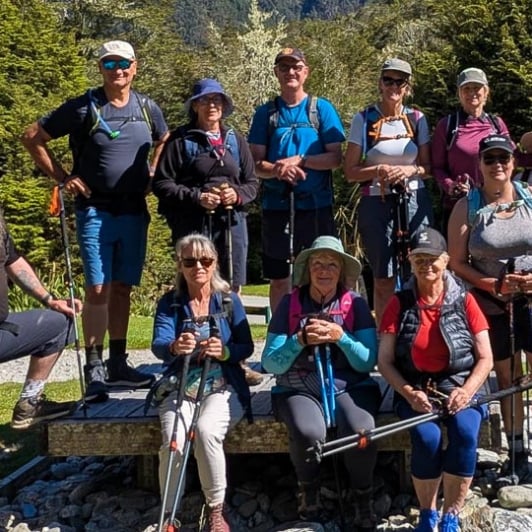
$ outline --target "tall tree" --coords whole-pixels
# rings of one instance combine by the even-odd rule
[[[49,7],[41,0],[3,0],[0,22],[0,129],[0,160],[2,175],[2,185],[0,189],[0,202],[5,210],[5,215],[17,244],[33,263],[39,266],[45,266],[50,258],[58,257],[61,251],[57,244],[56,222],[49,219],[46,208],[50,183],[45,179],[34,179],[39,175],[29,157],[25,153],[19,141],[20,135],[25,126],[62,101],[65,97],[73,95],[86,85],[84,73],[84,60],[80,57],[72,36],[62,31]],[[57,153],[61,156],[66,155],[66,143],[58,145]]]

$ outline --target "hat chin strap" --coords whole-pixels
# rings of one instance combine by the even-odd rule
[[[320,298],[320,303],[322,307],[329,301],[333,298],[335,293],[336,293],[337,287],[335,287],[333,291],[326,293],[324,293],[318,289],[318,288],[311,284],[310,286],[310,290],[309,291],[312,298],[313,299],[314,299],[313,294],[313,292],[317,292],[319,294]],[[330,295],[329,299],[326,298]]]

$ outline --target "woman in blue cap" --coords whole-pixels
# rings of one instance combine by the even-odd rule
[[[366,301],[358,294],[348,289],[358,278],[361,269],[359,261],[345,252],[341,241],[332,236],[319,236],[310,247],[299,254],[294,264],[294,290],[283,298],[275,311],[269,326],[262,361],[264,368],[276,375],[276,385],[272,392],[272,402],[276,417],[288,426],[290,455],[298,481],[298,512],[301,519],[309,521],[320,520],[324,517],[319,496],[319,479],[320,465],[313,452],[308,450],[325,441],[328,428],[334,428],[338,437],[373,429],[375,425],[374,419],[380,404],[380,389],[369,373],[376,363],[377,341],[375,324]],[[349,475],[356,530],[371,531],[376,529],[376,518],[372,509],[372,478],[377,456],[376,444],[369,444],[365,449],[352,449],[344,453],[344,462]]]
[[[189,119],[188,123],[177,128],[166,143],[153,179],[153,192],[159,199],[159,212],[165,216],[172,232],[172,239],[174,243],[180,238],[195,231],[204,234],[213,240],[220,258],[220,266],[223,277],[232,282],[232,287],[236,292],[245,282],[248,237],[245,212],[245,206],[255,199],[258,189],[258,181],[254,172],[254,163],[246,141],[241,134],[225,126],[223,122],[233,111],[233,102],[216,79],[203,79],[195,82],[192,94],[186,102],[185,107]],[[228,257],[227,225],[231,223],[232,247],[232,260]],[[232,271],[228,269],[232,261]]]
[[[159,201],[158,212],[164,215],[172,232],[172,243],[194,231],[206,235],[214,242],[218,255],[221,274],[229,283],[233,291],[240,293],[240,287],[246,283],[246,273],[248,246],[248,235],[246,215],[246,206],[254,200],[257,195],[259,183],[254,171],[254,163],[246,140],[241,134],[223,124],[223,120],[231,114],[234,108],[232,100],[217,80],[208,78],[199,80],[194,84],[192,94],[184,105],[190,121],[172,132],[164,147],[153,179],[152,188]],[[262,382],[262,375],[243,364],[249,386]]]

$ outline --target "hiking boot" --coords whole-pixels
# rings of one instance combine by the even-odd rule
[[[40,394],[42,395],[28,398],[19,399],[15,406],[12,417],[11,424],[12,429],[23,430],[43,421],[54,419],[68,415],[76,409],[78,402],[72,401],[59,403],[54,401],[47,400],[44,394]]]
[[[437,510],[429,509],[421,509],[419,521],[417,526],[414,530],[414,532],[433,532],[437,530],[439,518],[439,514]]]
[[[263,381],[263,376],[261,373],[254,370],[248,365],[242,361],[241,365],[244,371],[246,383],[250,386],[255,386],[259,384]]]
[[[359,531],[375,531],[378,519],[374,512],[373,505],[373,490],[371,486],[365,489],[354,489],[352,492],[352,500],[354,508],[354,523]]]
[[[318,482],[314,481],[310,482],[299,481],[298,486],[297,500],[298,506],[297,508],[300,519],[304,521],[318,521],[321,514],[321,509],[319,486]]]
[[[106,401],[109,396],[105,382],[106,376],[105,368],[102,361],[97,360],[89,363],[84,366],[84,370],[86,386],[85,397],[85,401],[94,403]]]
[[[225,504],[221,503],[217,505],[212,507],[208,507],[207,510],[208,515],[207,518],[207,524],[205,532],[230,532],[230,528],[223,514],[224,506]]]
[[[439,532],[459,532],[460,529],[459,524],[459,519],[457,515],[453,513],[445,513],[442,517],[439,526]]]
[[[137,370],[128,363],[127,359],[128,355],[124,354],[122,355],[114,356],[106,362],[108,376],[106,380],[108,386],[114,386],[136,388],[150,388],[154,380],[154,376],[149,374],[143,373]]]

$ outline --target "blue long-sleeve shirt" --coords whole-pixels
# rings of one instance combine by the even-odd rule
[[[244,372],[239,362],[250,356],[253,352],[254,346],[248,321],[242,304],[239,297],[234,293],[226,294],[216,293],[211,296],[209,307],[209,314],[215,317],[220,333],[222,344],[229,349],[229,359],[220,362],[222,372],[227,382],[234,387],[244,405],[249,407],[249,388],[245,380]],[[164,361],[165,365],[169,365],[176,361],[176,357],[170,353],[169,346],[183,332],[184,320],[194,318],[189,305],[189,297],[186,292],[177,298],[173,290],[168,292],[159,300],[154,320],[152,351],[156,357]],[[230,298],[230,303],[224,303],[225,298]],[[178,371],[182,368],[179,364]]]
[[[331,344],[331,352],[334,369],[346,374],[352,372],[363,374],[369,373],[376,363],[377,355],[377,340],[375,323],[366,301],[358,294],[351,292],[354,317],[354,322],[351,330],[347,330],[347,325],[340,314],[332,314],[330,318],[343,327],[344,333],[336,344]],[[262,365],[268,371],[281,376],[293,369],[304,368],[310,371],[314,368],[313,364],[309,364],[308,360],[312,355],[313,347],[304,347],[297,341],[297,333],[305,322],[303,318],[295,331],[289,331],[290,315],[290,294],[283,298],[275,312],[270,323],[265,347],[262,356]],[[302,289],[300,296],[302,314],[314,313],[320,310],[317,305],[310,297],[308,289]],[[340,299],[337,295],[323,310],[327,312],[339,308]]]

